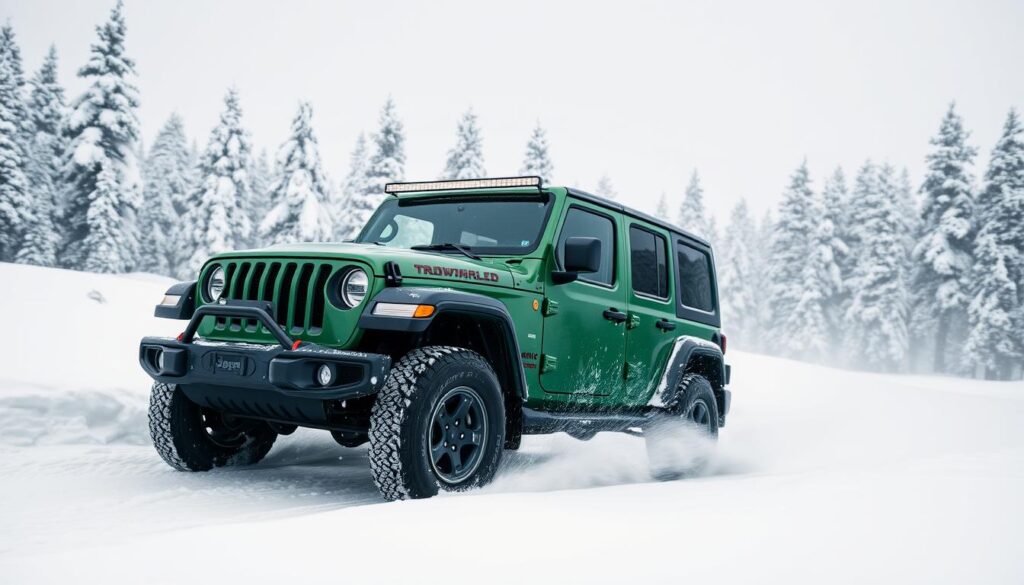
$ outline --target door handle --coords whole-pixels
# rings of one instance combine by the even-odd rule
[[[671,331],[676,329],[676,324],[666,319],[662,319],[657,321],[655,325],[660,329],[664,331]]]
[[[614,308],[609,308],[603,312],[604,318],[617,323],[621,323],[627,321],[627,315],[623,312],[621,312]]]

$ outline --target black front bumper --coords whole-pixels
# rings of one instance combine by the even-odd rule
[[[205,341],[201,340],[188,343],[171,338],[147,337],[140,342],[139,359],[144,370],[156,381],[186,386],[199,385],[279,393],[283,396],[324,400],[345,400],[373,394],[380,390],[390,367],[390,356],[339,350],[308,344],[293,350],[269,345]],[[321,365],[331,369],[331,381],[325,385],[316,378]]]
[[[207,407],[240,415],[311,426],[330,426],[327,401],[343,401],[373,395],[382,388],[391,365],[391,358],[386,355],[340,350],[292,340],[271,317],[272,309],[266,302],[229,301],[223,304],[205,305],[196,310],[184,332],[178,338],[146,337],[140,343],[139,360],[143,369],[156,381],[178,385],[190,400]],[[272,333],[279,343],[272,345],[194,340],[201,319],[211,316],[255,318]],[[323,366],[330,370],[330,376],[326,383],[317,374]]]

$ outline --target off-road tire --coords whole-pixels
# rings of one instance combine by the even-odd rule
[[[685,373],[681,379],[676,393],[667,407],[664,415],[653,420],[644,430],[644,435],[652,477],[660,481],[668,481],[699,474],[708,464],[706,453],[687,454],[680,457],[672,452],[686,448],[674,442],[682,442],[700,435],[712,440],[717,440],[719,418],[717,404],[711,384],[705,377],[695,373]],[[703,408],[702,424],[697,425],[690,417]],[[707,447],[707,445],[696,445],[696,448]]]
[[[237,446],[227,446],[215,443],[204,426],[201,407],[188,399],[180,388],[172,384],[155,383],[152,388],[149,409],[149,426],[150,434],[157,452],[167,464],[179,471],[207,471],[216,467],[256,464],[267,455],[278,435],[266,423],[254,422],[247,425],[241,433],[241,444]]]
[[[468,349],[446,346],[430,346],[410,351],[393,366],[383,388],[378,394],[371,412],[369,436],[369,459],[373,478],[382,496],[388,501],[432,497],[440,490],[461,491],[484,485],[492,480],[499,466],[505,440],[505,416],[501,389],[493,368],[481,355]],[[435,409],[445,393],[460,387],[472,388],[478,395],[486,412],[486,436],[479,465],[471,475],[458,483],[448,483],[441,480],[432,467],[429,449],[431,420]]]

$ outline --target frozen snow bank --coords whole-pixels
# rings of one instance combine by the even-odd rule
[[[0,445],[21,445],[118,442],[140,444],[148,441],[145,412],[150,381],[137,364],[137,342],[145,335],[175,335],[182,327],[182,323],[153,318],[153,309],[172,280],[149,274],[105,275],[5,263],[0,263],[0,325],[5,333],[0,338]]]
[[[136,444],[149,443],[145,400],[136,393],[121,390],[95,391],[65,391],[42,387],[26,387],[23,391],[10,390],[10,383],[0,383],[0,444],[23,446],[42,444],[106,444],[114,442]]]
[[[182,323],[153,317],[153,309],[172,280],[151,275],[105,275],[5,263],[0,263],[0,325],[5,333],[0,336],[0,355],[4,356],[0,379],[21,382],[32,388],[43,386],[53,389],[68,390],[124,388],[146,395],[150,381],[137,364],[137,343],[144,335],[174,335],[181,331]],[[0,395],[23,391],[15,384],[5,384],[0,389]]]

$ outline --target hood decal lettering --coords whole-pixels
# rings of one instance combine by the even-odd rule
[[[474,270],[434,265],[414,264],[414,267],[418,274],[457,279],[490,282],[499,282],[499,276],[496,272]]]

